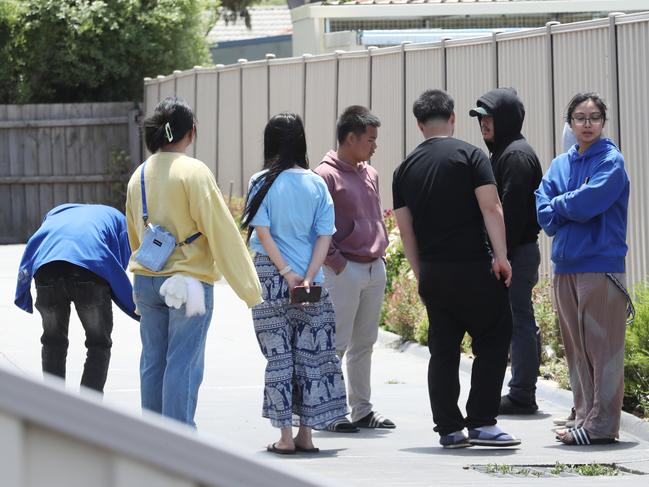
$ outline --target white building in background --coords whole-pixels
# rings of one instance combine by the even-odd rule
[[[250,61],[264,59],[267,53],[272,53],[278,58],[292,56],[292,31],[291,16],[288,6],[284,5],[256,6],[248,9],[250,16],[250,27],[246,26],[244,19],[227,20],[223,15],[210,31],[207,37],[212,58],[213,64],[235,64],[239,58],[244,58]]]
[[[605,17],[611,12],[635,12],[649,10],[649,0],[353,0],[349,1],[330,1],[319,3],[309,3],[293,8],[291,14],[293,25],[293,55],[298,56],[306,53],[317,54],[339,50],[350,50],[363,49],[370,45],[383,46],[399,44],[403,41],[428,42],[443,38],[474,37],[497,30],[529,28],[543,26],[549,21],[573,22]]]

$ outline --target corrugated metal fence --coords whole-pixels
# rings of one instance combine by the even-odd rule
[[[643,157],[649,153],[649,89],[649,13],[629,15],[612,15],[606,19],[569,24],[549,23],[546,27],[515,33],[496,34],[490,38],[445,41],[427,44],[407,44],[389,48],[275,60],[271,55],[266,60],[212,68],[200,68],[145,80],[144,94],[146,114],[150,113],[158,100],[175,93],[187,99],[196,109],[199,122],[197,143],[193,147],[194,155],[211,167],[225,192],[232,186],[235,194],[243,194],[249,176],[261,168],[263,128],[270,115],[287,110],[299,113],[305,121],[310,158],[313,166],[329,148],[335,146],[335,119],[347,105],[358,104],[369,106],[382,120],[378,150],[372,162],[381,174],[380,188],[384,207],[391,207],[390,183],[393,169],[422,140],[410,110],[414,99],[426,88],[445,88],[455,97],[457,118],[456,136],[484,148],[477,122],[468,116],[468,110],[483,92],[498,86],[511,86],[517,89],[526,106],[525,134],[546,167],[560,150],[565,107],[573,94],[579,91],[599,91],[606,99],[610,110],[605,132],[622,147],[632,184],[629,214],[629,282],[649,279],[649,169]],[[542,243],[544,258],[542,270],[549,273],[548,241],[544,236]]]
[[[96,203],[110,203],[110,183],[114,180],[109,167],[112,152],[122,150],[136,160],[140,158],[140,146],[136,118],[139,111],[135,109],[133,103],[85,103],[76,104],[0,105],[0,244],[25,242],[41,223],[43,216],[54,206],[69,202]]]

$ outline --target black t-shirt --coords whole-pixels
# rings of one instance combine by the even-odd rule
[[[489,159],[479,148],[451,137],[428,139],[415,148],[396,169],[393,176],[393,204],[395,209],[407,206],[412,214],[414,230],[418,245],[420,259],[424,261],[456,261],[488,259],[490,255],[482,215],[474,192],[476,188],[488,184],[496,184]]]

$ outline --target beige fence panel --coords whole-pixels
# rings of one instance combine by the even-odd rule
[[[341,53],[339,57],[338,74],[338,91],[337,112],[336,116],[340,115],[345,108],[351,105],[360,105],[368,107],[370,104],[370,78],[369,55],[367,51],[358,51],[347,53]]]
[[[523,128],[523,133],[538,155],[545,172],[554,156],[554,146],[552,134],[553,120],[551,97],[551,78],[546,66],[550,65],[549,36],[547,29],[543,28],[521,33],[497,35],[498,49],[498,83],[500,87],[512,87],[516,89],[525,106],[526,113]],[[552,241],[541,231],[540,244],[542,255],[541,274],[549,276],[551,272],[550,254]]]
[[[413,149],[423,141],[423,137],[417,126],[412,110],[413,103],[420,94],[429,89],[444,89],[445,77],[444,54],[440,43],[432,43],[430,44],[413,44],[405,47],[406,57],[405,96],[405,122],[406,144],[406,154],[410,153]]]
[[[217,149],[218,127],[217,123],[219,110],[217,97],[218,89],[218,75],[215,68],[202,68],[197,71],[196,85],[197,99],[194,109],[197,120],[197,135],[195,143],[196,150],[195,157],[205,163],[212,171],[216,176]]]
[[[159,96],[159,100],[162,100],[167,97],[171,96],[175,96],[176,92],[176,78],[175,74],[163,77],[159,77],[160,83]]]
[[[56,205],[69,202],[90,203],[122,203],[113,199],[109,189],[110,180],[109,165],[112,153],[117,150],[129,151],[129,120],[134,109],[131,103],[87,103],[83,104],[0,105],[0,226],[0,243],[13,243],[24,242],[41,224],[43,216]]]
[[[160,100],[159,96],[160,84],[158,80],[153,80],[150,78],[144,78],[144,86],[143,103],[142,107],[143,111],[142,117],[148,117],[152,115],[156,106]],[[141,145],[141,152],[144,157],[148,157],[150,154],[147,149],[143,134],[142,136]],[[133,162],[137,164],[137,161]]]
[[[291,58],[279,60],[270,60],[269,76],[270,108],[270,117],[281,112],[291,112],[299,114],[302,118],[304,109],[304,63],[302,58]]]
[[[631,285],[642,280],[649,281],[649,120],[646,115],[649,105],[649,93],[646,88],[649,74],[649,14],[618,18],[617,36],[618,46],[617,50],[619,79],[619,104],[621,139],[621,148],[625,158],[625,164],[631,183],[628,228],[629,253],[627,259],[627,282]]]
[[[144,85],[144,95],[143,106],[144,116],[149,116],[152,114],[155,107],[160,100],[159,95],[160,83],[155,80],[149,78],[145,78]]]
[[[562,153],[562,135],[565,118],[565,110],[572,96],[578,92],[591,91],[599,92],[610,106],[613,101],[608,60],[610,54],[609,45],[609,19],[562,25],[556,25],[551,28],[553,45],[554,94],[555,98],[554,115],[557,121],[555,129],[556,153]],[[606,135],[614,139],[616,121],[612,119],[606,123]]]
[[[392,208],[392,193],[391,189],[392,175],[395,168],[404,159],[404,53],[402,45],[394,48],[379,49],[370,51],[371,55],[372,77],[371,105],[372,112],[380,118],[381,124],[377,141],[378,148],[371,162],[379,174],[380,193],[382,205],[387,208]]]
[[[186,101],[195,113],[197,104],[196,81],[196,70],[185,71],[176,75],[176,95]],[[187,150],[187,154],[193,157],[196,155],[196,144],[192,144]]]
[[[268,93],[268,65],[266,60],[242,65],[242,88],[245,95],[242,99],[243,115],[243,143],[242,147],[243,161],[243,181],[246,192],[248,182],[251,176],[262,169],[263,163],[263,132],[268,119],[268,108],[269,104]]]
[[[336,60],[335,55],[323,55],[306,59],[305,108],[304,118],[308,152],[311,168],[315,167],[329,150],[336,147],[335,138],[336,108]]]
[[[471,40],[455,40],[399,47],[268,61],[267,72],[262,66],[246,65],[246,76],[240,73],[241,66],[230,66],[219,70],[218,122],[213,146],[218,154],[217,180],[227,194],[231,180],[236,194],[240,194],[262,148],[261,139],[253,140],[263,123],[260,110],[266,92],[269,114],[290,110],[302,114],[305,121],[310,158],[313,167],[328,149],[335,146],[335,119],[347,106],[355,104],[370,106],[382,121],[378,142],[379,148],[373,162],[381,174],[381,191],[384,207],[391,206],[389,184],[393,167],[422,140],[411,112],[413,100],[427,88],[444,88],[454,97],[456,104],[456,136],[486,150],[476,119],[468,117],[468,111],[482,94],[496,86],[516,88],[526,107],[526,120],[522,131],[538,154],[546,171],[555,154],[561,150],[565,108],[570,98],[578,91],[599,91],[608,103],[610,119],[606,126],[606,135],[620,142],[632,181],[629,228],[630,250],[628,264],[630,282],[649,277],[649,207],[646,203],[649,176],[643,158],[649,151],[649,126],[643,117],[649,102],[646,92],[649,17],[645,13],[563,25],[558,24],[516,33],[504,33]],[[145,109],[150,111],[155,101],[175,92],[182,78],[179,73],[145,82]],[[213,103],[203,103],[205,90],[197,79],[196,106],[208,113]],[[549,241],[543,237],[541,244],[544,256],[542,271],[549,272]],[[37,191],[26,186],[18,189],[0,188],[0,194],[17,191],[19,200],[25,201],[25,191]],[[253,138],[242,148],[242,133]],[[5,151],[15,151],[8,142]],[[197,143],[196,151],[201,154],[201,145]],[[49,197],[46,189],[43,198]]]
[[[554,146],[552,142],[552,118],[550,97],[552,88],[547,68],[550,62],[546,29],[536,29],[525,34],[507,34],[498,36],[498,83],[500,87],[514,87],[524,104],[526,113],[523,128],[523,133],[538,155],[546,170],[554,155]]]
[[[189,70],[175,75],[176,79],[176,88],[175,92],[176,96],[183,98],[190,106],[194,111],[197,103],[196,86],[196,70]]]
[[[486,150],[476,119],[468,116],[469,109],[475,106],[477,99],[488,90],[495,88],[495,57],[493,40],[489,37],[484,39],[468,41],[450,41],[446,42],[447,76],[447,84],[448,90],[455,100],[456,125],[455,132],[455,137],[464,140]]]
[[[239,66],[233,66],[219,71],[218,122],[219,131],[218,140],[218,151],[217,166],[218,184],[225,195],[229,195],[232,187],[232,193],[237,196],[243,195],[245,190],[243,186],[242,169],[242,148],[241,119],[241,75]]]

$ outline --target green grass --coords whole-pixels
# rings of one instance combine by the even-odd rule
[[[596,463],[586,464],[565,464],[557,461],[550,469],[546,466],[539,466],[533,467],[491,463],[486,465],[483,471],[488,474],[495,475],[507,475],[519,477],[545,477],[560,476],[565,473],[568,474],[576,474],[580,476],[618,476],[621,470],[616,465]]]

